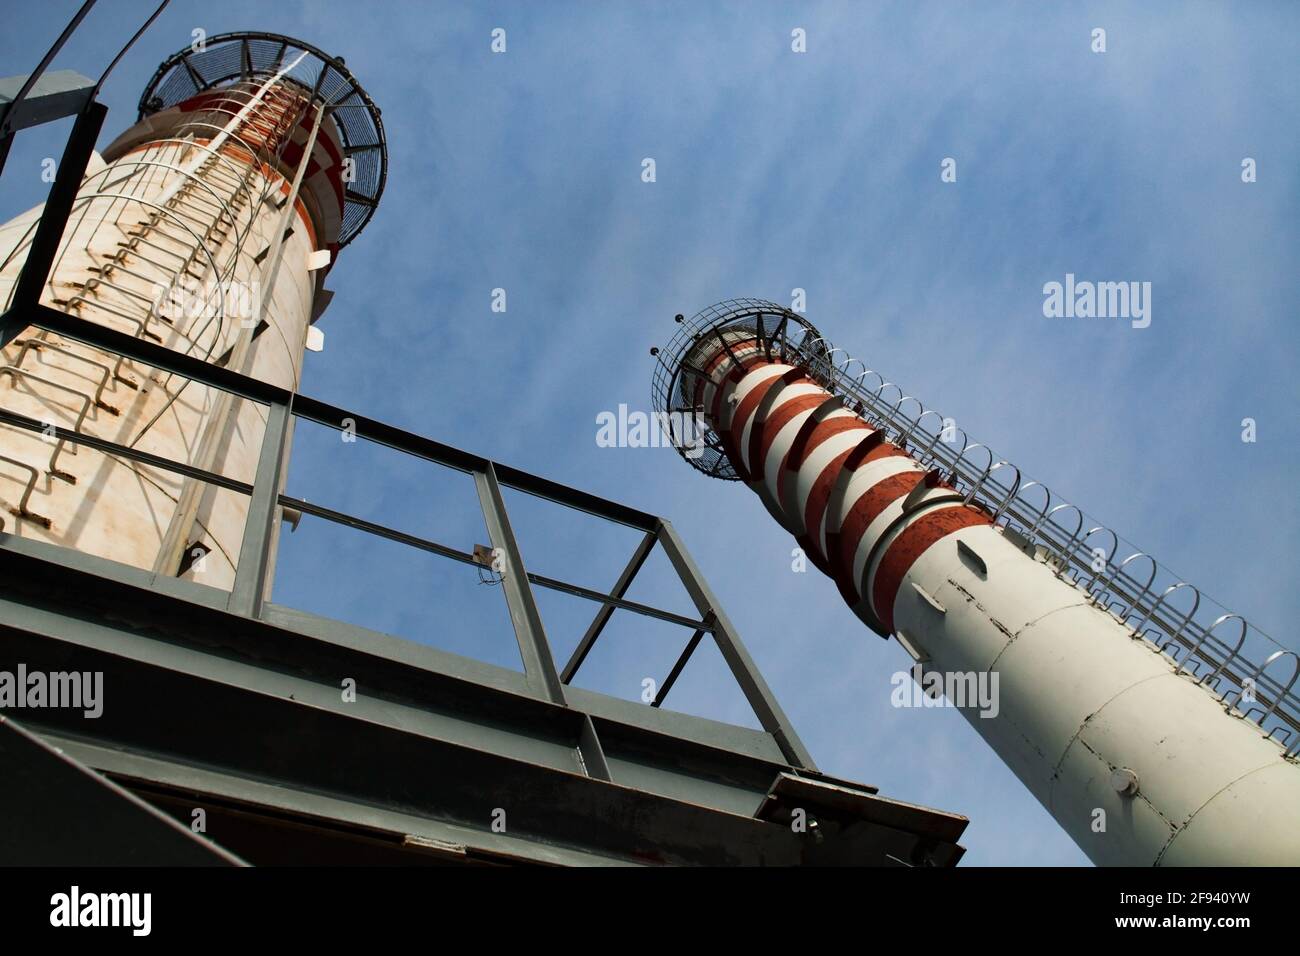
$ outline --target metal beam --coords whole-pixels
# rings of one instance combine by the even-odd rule
[[[762,787],[784,761],[771,736],[758,730],[666,711],[576,688],[566,688],[567,708],[532,696],[523,673],[335,620],[268,603],[262,621],[239,618],[226,611],[229,593],[38,542],[12,539],[0,549],[0,657],[8,653],[15,662],[52,652],[36,643],[23,652],[15,635],[20,631],[59,648],[64,667],[72,654],[94,651],[210,681],[310,703],[339,705],[338,678],[353,677],[360,691],[358,701],[342,708],[365,720],[400,723],[407,728],[465,742],[489,741],[500,750],[508,737],[521,743],[520,758],[578,770],[565,755],[579,738],[575,718],[586,712],[599,720],[602,740],[611,726],[624,737],[651,741],[680,768],[687,748],[707,755],[709,775],[738,780],[745,765],[762,770]],[[113,617],[109,609],[130,607],[130,624]],[[382,702],[366,689],[382,689]]]
[[[482,564],[475,555],[374,522],[306,501],[289,495],[281,494],[278,500],[280,505],[364,532],[466,564],[478,567]],[[612,609],[622,609],[684,627],[696,628],[702,625],[700,621],[647,605],[612,597],[582,586],[528,571],[527,578],[533,584],[606,605]],[[0,410],[0,421],[5,417]]]
[[[597,613],[563,669],[561,676],[561,683],[569,684],[594,645],[613,613],[616,605],[612,602],[606,602]],[[631,583],[647,558],[657,539],[654,532],[647,532],[638,545],[609,594],[611,598],[622,599]]]
[[[60,426],[47,424],[7,409],[0,408],[0,422],[35,432],[49,434],[52,427],[54,436],[62,440],[96,449],[106,454],[145,464],[160,469],[177,473],[196,480],[245,494],[251,494],[253,486],[248,483],[178,461],[146,452],[99,437]]]
[[[284,390],[102,326],[38,305],[28,310],[39,326],[235,392],[283,409],[292,400],[294,414],[339,429],[347,418],[362,437],[474,474],[489,522],[495,507],[501,507],[497,475],[505,476],[503,483],[516,489],[621,523],[652,530],[656,527],[672,529],[656,517],[506,466],[498,466],[484,458]],[[563,686],[555,669],[529,586],[530,581],[699,629],[702,622],[680,617],[523,571],[506,591],[516,594],[511,609],[525,661],[536,691],[554,700],[563,701]],[[774,735],[792,765],[809,767],[812,761],[724,616],[717,613],[718,645],[765,729]],[[716,608],[716,601],[672,532],[673,547],[666,549],[702,615]],[[262,596],[249,597],[254,578],[265,582],[265,559],[253,559],[232,597],[232,607],[253,615],[260,606]],[[270,531],[259,520],[245,531],[255,555],[268,543]],[[273,454],[259,462],[259,467],[283,467],[277,445]],[[524,568],[515,547],[517,569]]]
[[[259,458],[228,608],[234,613],[256,618],[260,616],[267,580],[271,538],[275,532],[274,525],[283,470],[283,454],[292,411],[286,404],[269,406]]]
[[[691,657],[699,644],[706,631],[698,629],[694,634],[673,666],[656,695],[651,705],[656,708],[660,707]]]
[[[23,310],[37,305],[46,284],[68,220],[107,110],[103,104],[91,102],[77,117],[58,165],[55,180],[50,190],[12,297],[12,306],[0,320],[0,347],[6,346],[28,326]]]
[[[716,784],[705,775],[681,796],[672,792],[693,781],[680,773],[673,787],[671,767],[703,749],[668,737],[640,736],[664,768],[653,773],[638,760],[636,776],[622,783],[602,780],[600,760],[588,741],[581,751],[587,774],[578,760],[582,715],[533,698],[522,698],[517,707],[535,712],[531,722],[503,710],[484,719],[471,735],[444,711],[446,702],[434,694],[418,702],[424,718],[378,694],[388,690],[358,679],[358,704],[341,703],[337,687],[245,662],[257,675],[238,678],[212,653],[209,673],[179,673],[163,648],[156,648],[147,664],[80,645],[70,660],[66,641],[17,633],[10,628],[1,644],[0,663],[12,670],[17,659],[43,671],[64,667],[103,672],[108,695],[102,716],[93,722],[61,708],[32,711],[34,728],[99,771],[233,799],[254,786],[300,812],[334,815],[361,822],[391,811],[469,826],[490,840],[494,807],[505,809],[508,834],[647,862],[736,864],[798,860],[802,841],[788,829],[750,818],[764,787],[747,787],[749,813],[718,806],[707,797]],[[568,763],[542,762],[524,751],[566,724]],[[724,763],[713,771],[723,780],[735,779]],[[511,741],[503,741],[502,719],[509,717]],[[770,768],[769,782],[783,768]]]
[[[307,396],[294,394],[285,389],[103,325],[39,304],[22,307],[17,302],[3,320],[15,319],[21,329],[31,325],[264,404],[287,403],[292,395],[295,416],[338,430],[349,419],[357,436],[467,473],[482,470],[492,462],[500,484],[593,515],[645,531],[654,531],[657,516],[489,459]]]
[[[588,776],[605,781],[612,781],[612,776],[606,758],[593,722],[590,715],[584,714],[578,745],[578,749]]]
[[[786,361],[787,349],[788,343],[786,337],[786,329],[789,317],[788,314],[783,313],[782,318],[772,336],[772,340],[780,339],[781,345],[780,355],[783,362]]]
[[[509,522],[494,468],[490,462],[485,469],[474,473],[481,506],[492,543],[503,555],[502,585],[529,684],[539,696],[561,705],[565,703],[564,690],[557,673],[551,651],[518,547]]]
[[[684,627],[694,629],[703,627],[709,629],[705,623],[699,620],[623,599],[617,599],[592,589],[529,572],[527,576],[530,582],[592,601],[611,605],[615,608],[627,610]]]
[[[188,55],[182,55],[180,59],[182,64],[191,80],[194,84],[196,91],[202,91],[207,81],[200,75],[190,61]]]
[[[5,715],[0,715],[0,822],[0,863],[6,866],[98,866],[103,864],[169,866],[243,866],[242,861],[55,747]]]
[[[0,140],[4,145],[4,152],[7,153],[8,144],[11,138],[8,122],[10,112],[19,108],[30,91],[40,80],[47,68],[57,55],[71,35],[84,19],[97,0],[86,0],[67,25],[32,73],[28,75],[22,87],[16,94],[8,107],[0,117]],[[4,164],[0,161],[0,172]]]
[[[288,390],[142,338],[41,304],[20,304],[16,300],[5,319],[13,315],[23,326],[32,325],[88,345],[108,351],[246,398],[263,403],[284,402],[290,394]]]
[[[29,553],[0,546],[0,669],[100,671],[109,690],[102,717],[88,722],[77,712],[52,708],[30,711],[34,729],[97,770],[112,772],[134,789],[145,782],[189,790],[199,797],[236,799],[373,827],[382,815],[396,831],[437,838],[448,821],[477,831],[485,848],[521,839],[537,847],[563,845],[631,862],[796,863],[822,851],[786,826],[749,819],[777,773],[789,768],[769,735],[572,689],[577,710],[529,694],[522,674],[462,659],[460,664],[503,674],[503,684],[455,675],[453,655],[324,619],[307,629],[304,615],[287,612],[280,623],[247,619],[149,587],[146,573],[133,568],[135,584],[62,563],[48,546]],[[828,828],[827,845],[843,862],[883,862],[885,852],[907,860],[917,836],[875,825],[842,845]],[[492,807],[507,809],[509,839],[488,829]],[[338,680],[353,677],[360,694],[354,702],[340,701]],[[601,781],[601,758],[615,785]]]
[[[0,79],[0,127],[6,127],[9,133],[80,113],[96,87],[94,81],[72,70],[60,70],[47,73],[29,87],[31,77],[18,76]],[[27,95],[20,100],[17,96],[26,88]]]
[[[712,612],[715,624],[714,637],[719,649],[764,729],[774,736],[787,760],[797,768],[816,769],[814,762],[710,589],[671,524],[661,518],[659,525],[659,540],[704,619]]]

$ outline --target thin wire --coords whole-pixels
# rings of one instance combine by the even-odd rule
[[[128,41],[104,71],[95,86],[88,100],[93,101],[97,96],[100,89],[109,75],[119,62],[145,31],[149,28],[168,5],[171,0],[163,0],[154,12]],[[94,2],[94,0],[88,0],[87,6]]]

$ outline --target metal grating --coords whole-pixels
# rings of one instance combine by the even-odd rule
[[[139,118],[170,108],[200,93],[252,79],[271,76],[306,53],[284,77],[327,106],[345,155],[354,161],[356,174],[353,182],[346,183],[339,246],[344,246],[359,234],[374,214],[386,183],[387,149],[380,111],[339,58],[329,56],[310,44],[275,34],[238,31],[211,37],[200,52],[188,47],[167,58],[147,85],[139,101]]]
[[[680,315],[676,317],[680,326],[665,348],[652,351],[658,358],[652,382],[652,407],[658,415],[693,414],[708,411],[697,407],[687,390],[698,375],[690,361],[692,351],[717,333],[726,330],[762,331],[764,339],[770,338],[771,353],[784,359],[813,354],[814,349],[803,346],[805,342],[818,337],[817,330],[802,316],[768,300],[744,298],[727,300],[704,309],[687,321]],[[685,447],[675,444],[676,449],[690,465],[712,477],[728,480],[739,479],[726,453],[720,437],[709,424],[703,435],[704,447],[689,457]]]

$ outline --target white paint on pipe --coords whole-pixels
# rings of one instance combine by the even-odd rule
[[[34,432],[5,426],[0,431],[0,475],[0,504],[14,509],[35,477],[28,503],[31,515],[3,514],[6,531],[150,569],[184,485],[177,475],[69,444],[58,454],[58,467],[75,485],[50,472],[51,446]],[[69,428],[77,426],[76,394],[101,399],[102,405],[91,404],[81,427],[86,432],[182,462],[195,462],[197,441],[215,412],[216,391],[193,383],[175,397],[178,383],[162,373],[79,344],[32,331],[23,340],[45,341],[48,347],[28,350],[18,371],[0,379],[6,408]],[[43,299],[67,298],[117,255],[142,218],[186,182],[173,154],[186,149],[198,151],[200,161],[212,158],[212,151],[172,141],[145,141],[134,151],[116,157],[107,173],[86,185],[118,179],[117,193],[133,196],[138,205],[107,197],[79,200]],[[156,288],[170,288],[188,246],[198,241],[185,229],[168,220],[127,255],[92,292],[85,292],[80,316],[137,335],[142,323],[168,347],[214,358],[233,345],[241,329],[232,316],[222,327],[178,320],[172,327],[149,315]],[[288,342],[301,343],[311,311],[313,279],[304,267],[312,250],[311,230],[297,227],[285,244],[288,265],[279,272],[272,287],[261,289],[268,328],[251,349],[248,374],[293,389],[299,362]],[[234,491],[207,493],[196,515],[195,537],[211,548],[195,580],[218,587],[229,587],[238,555],[248,499]],[[282,213],[269,203],[239,210],[239,229],[207,241],[220,263],[233,262],[226,278],[248,285],[264,277],[255,255],[283,234]],[[252,482],[265,414],[260,405],[239,400],[221,437],[213,468],[229,477]],[[33,211],[0,227],[0,288],[22,268]],[[221,204],[198,202],[185,213],[199,233],[215,222]],[[231,170],[249,169],[242,160],[225,154],[217,172],[229,193]],[[194,269],[206,282],[214,279],[212,264],[204,257]],[[251,194],[282,183],[277,175],[268,184],[258,170]],[[23,345],[15,343],[3,352],[6,365],[16,363]],[[230,260],[236,233],[250,230],[239,255]],[[150,135],[167,136],[154,119]]]
[[[1259,865],[1300,863],[1300,767],[1283,759],[1281,748],[1251,723],[1231,714],[1189,675],[1174,675],[1174,665],[1133,637],[1131,631],[1088,602],[1085,593],[1021,551],[990,525],[959,530],[924,552],[906,574],[894,608],[895,627],[930,660],[926,668],[948,673],[991,672],[998,674],[998,714],[990,720],[968,706],[963,714],[1094,862],[1103,865]],[[1118,793],[1111,779],[1116,769],[1131,769],[1137,777],[1136,794]],[[907,585],[917,583],[947,609],[940,615]],[[957,549],[961,539],[986,563],[984,574]]]

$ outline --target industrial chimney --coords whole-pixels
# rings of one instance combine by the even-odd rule
[[[1206,612],[1210,602],[1140,551],[1125,555],[1120,538],[968,438],[956,426],[828,343],[803,316],[770,302],[745,298],[720,303],[685,321],[659,356],[652,394],[661,421],[703,418],[706,433],[677,443],[685,460],[711,477],[743,481],[837,587],[858,618],[881,637],[895,637],[924,675],[998,675],[997,716],[985,717],[970,703],[960,708],[968,720],[1094,862],[1112,865],[1300,865],[1300,703],[1291,691],[1300,662],[1234,614]]]
[[[232,32],[180,51],[162,64],[141,97],[138,122],[119,136],[86,173],[42,299],[50,306],[278,386],[297,389],[304,348],[319,348],[320,334],[313,326],[331,297],[322,283],[336,255],[371,220],[385,182],[386,151],[379,111],[341,61],[288,36]],[[99,452],[92,444],[68,444],[55,435],[55,425],[248,483],[252,482],[268,411],[253,402],[35,328],[5,347],[0,377],[7,409],[47,424],[48,434],[7,426],[0,430],[0,501],[4,531],[228,589],[238,561],[249,497],[165,469]],[[0,304],[8,307],[43,209],[39,206],[0,228]]]

